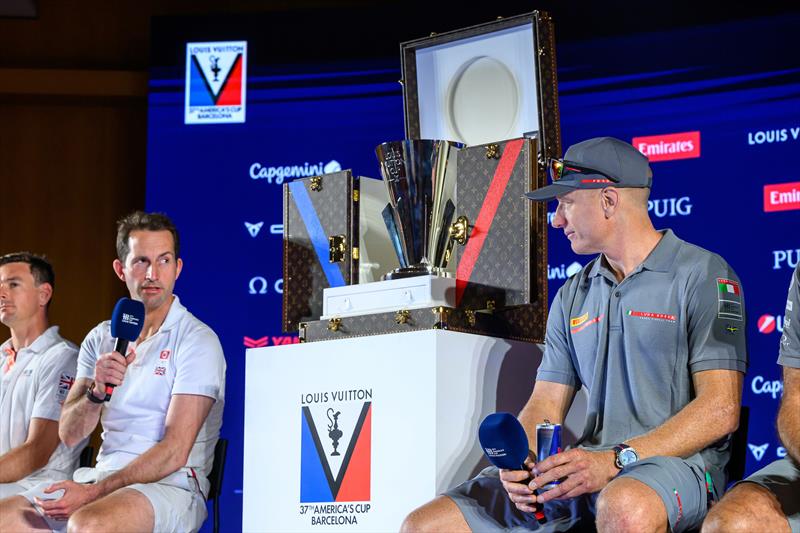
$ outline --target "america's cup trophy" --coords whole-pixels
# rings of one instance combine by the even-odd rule
[[[382,214],[399,261],[400,267],[384,275],[383,279],[395,279],[428,274],[447,276],[446,267],[452,251],[451,224],[453,226],[457,151],[465,145],[457,142],[444,140],[412,140],[385,142],[375,148],[390,200]],[[466,230],[462,221],[462,233]]]

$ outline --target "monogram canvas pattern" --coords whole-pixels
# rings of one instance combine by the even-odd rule
[[[288,184],[284,184],[284,242],[283,329],[287,332],[296,331],[299,322],[318,318],[322,313],[323,289],[329,286],[328,280],[322,268],[297,205],[293,199]],[[354,183],[350,170],[346,170],[321,176],[321,187],[319,191],[312,190],[312,178],[300,179],[309,196],[326,236],[346,235],[347,251],[343,262],[337,265],[347,285],[358,281],[353,278],[353,272],[357,270],[357,263],[352,259],[351,248],[354,225],[353,214],[359,212],[353,205],[353,193]]]

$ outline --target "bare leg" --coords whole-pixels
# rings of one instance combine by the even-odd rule
[[[603,489],[597,503],[596,525],[599,532],[664,532],[668,530],[668,518],[666,509],[663,502],[655,490],[638,480],[622,477],[614,480]]]
[[[133,489],[122,488],[96,501],[86,505],[74,513],[68,521],[68,533],[106,533],[110,531],[154,531],[154,511],[148,498],[138,491]]]
[[[414,510],[405,519],[400,529],[401,533],[437,533],[444,532],[455,533],[471,531],[457,505],[447,496],[438,496],[433,500]]]
[[[763,531],[790,533],[790,529],[788,521],[777,499],[773,493],[762,486],[755,483],[742,483],[735,487],[724,496],[720,502],[713,506],[702,526],[702,533],[740,532]]]

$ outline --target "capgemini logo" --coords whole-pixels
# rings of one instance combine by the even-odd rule
[[[548,280],[557,279],[566,279],[572,276],[578,272],[583,268],[581,264],[577,262],[574,262],[569,265],[562,264],[556,267],[552,267],[548,264]]]
[[[315,164],[310,164],[306,162],[302,165],[270,166],[266,166],[259,162],[252,163],[249,168],[249,177],[254,180],[266,179],[269,184],[281,185],[288,179],[317,176],[343,170],[340,163],[336,160],[332,160],[327,163],[319,162]]]

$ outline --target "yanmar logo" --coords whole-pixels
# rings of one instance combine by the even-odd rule
[[[789,182],[791,183],[769,184],[764,186],[764,211],[768,212],[792,210],[796,210],[800,209],[800,182]]]
[[[632,144],[652,162],[700,157],[700,131],[686,132],[633,138]]]

